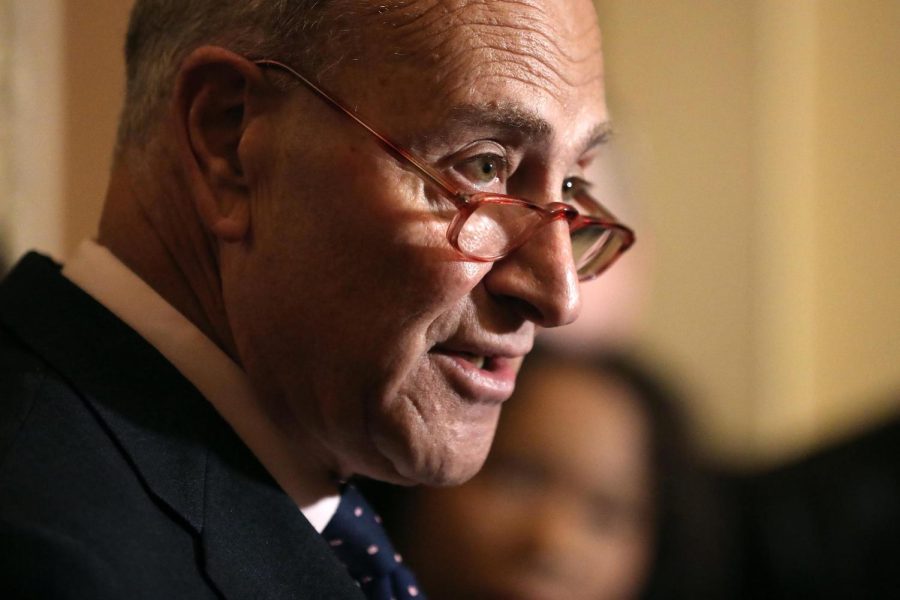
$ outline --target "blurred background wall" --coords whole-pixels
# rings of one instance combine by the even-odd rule
[[[615,172],[609,203],[639,230],[639,246],[605,279],[586,287],[586,314],[578,326],[553,339],[585,345],[625,342],[656,358],[681,380],[693,401],[689,409],[707,455],[732,464],[758,464],[788,458],[900,411],[900,58],[900,3],[893,0],[596,0],[605,37],[609,100],[617,135],[602,169]],[[10,259],[35,246],[63,260],[81,239],[93,234],[105,188],[123,84],[121,50],[130,2],[122,0],[0,0],[0,250]]]
[[[2,184],[2,248],[13,258],[34,246],[63,259],[81,239],[93,233],[104,195],[118,113],[124,86],[122,50],[130,0],[0,0],[3,42],[8,88],[3,114],[8,169]]]
[[[637,339],[672,363],[698,394],[693,412],[711,451],[737,460],[770,461],[844,434],[897,411],[900,400],[900,41],[900,3],[890,0],[767,0],[728,2],[713,0],[597,0],[605,41],[610,101],[628,171],[631,200],[644,209],[653,247],[651,294]]]
[[[8,0],[0,0],[0,40],[4,40],[0,45],[0,197],[3,201],[0,205],[0,227],[5,226],[8,222],[10,217],[6,214],[10,207],[7,198],[7,192],[10,188],[9,177],[10,168],[9,161],[10,142],[11,108],[11,77],[10,73],[11,51],[11,44],[6,42],[11,39],[11,27],[10,20],[11,8]],[[3,247],[8,243],[9,233],[0,229],[0,272],[5,268],[7,250]]]

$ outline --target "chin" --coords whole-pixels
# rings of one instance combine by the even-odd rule
[[[392,465],[399,476],[410,483],[431,486],[452,486],[464,483],[476,475],[483,465],[489,451],[492,435],[485,440],[466,440],[466,443],[444,444],[433,441],[418,452],[411,453],[401,457],[394,457]]]
[[[381,460],[379,465],[370,465],[378,471],[374,473],[362,473],[376,479],[401,485],[449,486],[463,483],[473,477],[481,468],[486,458],[492,439],[492,435],[486,440],[477,440],[467,439],[465,443],[444,443],[433,438],[419,438],[414,441],[407,439],[400,441],[395,437],[382,436],[374,438],[375,448]]]
[[[393,397],[388,410],[379,410],[371,412],[367,429],[373,452],[390,473],[385,473],[377,478],[408,485],[449,486],[463,483],[473,477],[481,468],[490,449],[500,412],[500,405],[468,404],[451,395],[430,396],[430,402],[424,405],[426,410],[419,409],[411,394]]]

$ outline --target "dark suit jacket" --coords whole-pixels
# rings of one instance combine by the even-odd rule
[[[151,345],[60,274],[58,264],[34,253],[25,257],[0,286],[0,598],[362,598],[361,594],[324,541],[209,404]]]

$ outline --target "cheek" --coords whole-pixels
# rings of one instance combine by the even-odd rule
[[[379,435],[406,465],[437,464],[450,455],[462,456],[460,443],[492,433],[496,415],[474,417],[441,395],[441,382],[434,382],[427,351],[436,343],[445,340],[473,310],[469,295],[486,272],[486,265],[461,261],[446,241],[447,220],[422,193],[420,180],[369,155],[364,166],[354,152],[335,155],[329,165],[344,164],[341,173],[326,173],[314,182],[298,176],[267,190],[255,213],[255,235],[248,253],[243,304],[250,308],[264,307],[260,315],[247,311],[252,329],[241,334],[264,373],[262,378],[285,397],[294,397],[300,388],[307,404],[315,404],[328,443],[337,454],[344,447],[356,447],[356,455],[371,450],[366,436]],[[466,423],[489,423],[490,427],[471,428]],[[345,457],[347,463],[358,464],[361,456]],[[426,417],[419,420],[415,408]]]
[[[339,288],[332,301],[344,304],[354,297],[362,304],[369,300],[372,315],[400,313],[400,318],[410,319],[413,313],[440,311],[440,306],[470,291],[484,273],[483,266],[461,261],[446,239],[448,226],[456,212],[450,203],[425,186],[417,175],[401,168],[392,156],[364,137],[330,141],[324,150],[310,153],[302,146],[282,155],[270,172],[271,188],[263,190],[254,215],[258,239],[305,265],[320,277],[340,279],[343,285],[330,282],[330,286]]]
[[[399,326],[431,320],[474,285],[471,269],[458,261],[445,239],[446,223],[430,210],[427,202],[415,193],[418,188],[408,174],[377,164],[375,157],[365,155],[365,166],[352,148],[332,157],[330,164],[344,164],[341,174],[324,172],[314,180],[296,176],[265,192],[254,210],[254,235],[252,251],[262,255],[260,267],[271,269],[273,291],[278,294],[272,304],[294,312],[302,310],[312,324],[334,323],[359,345],[365,346],[366,331],[396,334]]]

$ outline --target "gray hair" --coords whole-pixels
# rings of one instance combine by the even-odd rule
[[[151,139],[154,127],[167,106],[173,91],[175,74],[184,58],[194,49],[205,44],[221,45],[248,57],[269,57],[291,62],[300,68],[316,69],[328,58],[328,52],[322,48],[328,38],[337,36],[347,28],[338,22],[345,13],[339,9],[340,0],[137,0],[131,14],[125,49],[127,85],[125,102],[119,125],[118,146],[120,150],[126,145],[144,145]]]

